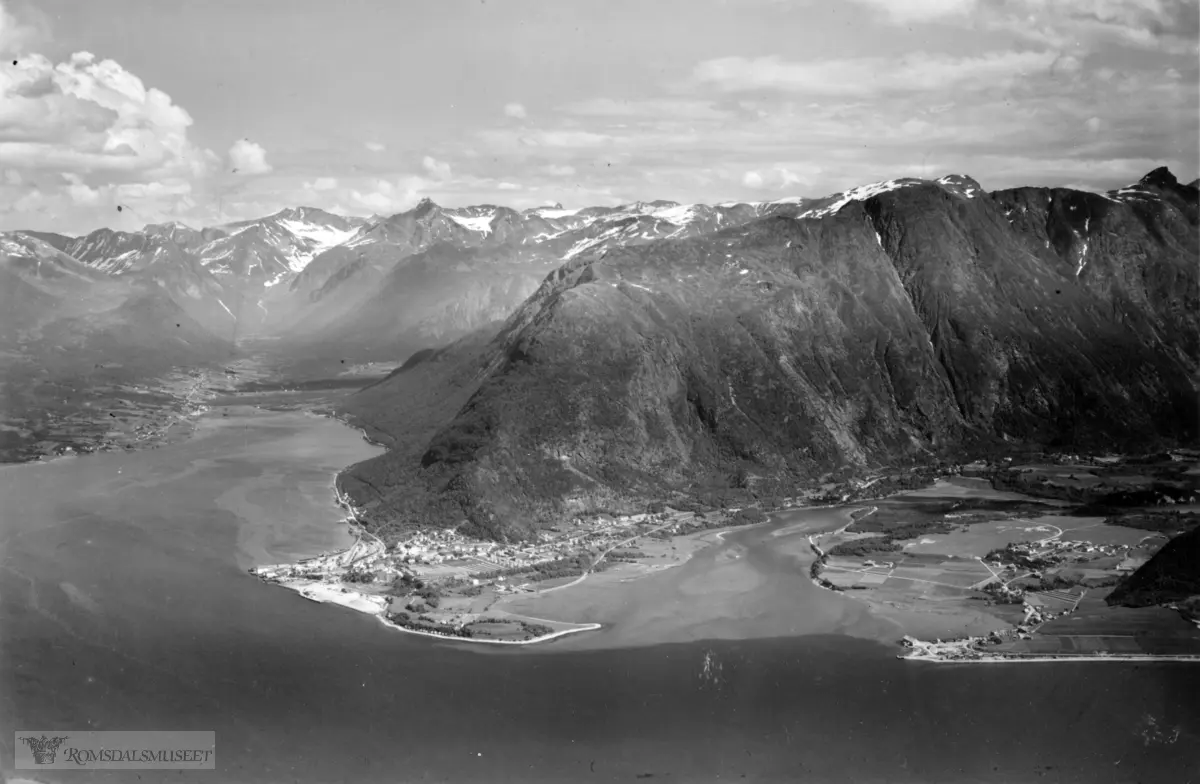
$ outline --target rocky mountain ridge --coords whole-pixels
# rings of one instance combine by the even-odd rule
[[[485,330],[423,359],[347,402],[346,414],[395,441],[396,450],[344,473],[343,485],[376,519],[466,525],[479,534],[522,537],[563,516],[692,492],[698,476],[754,475],[765,481],[805,482],[832,471],[858,471],[1021,443],[1124,450],[1149,443],[1194,442],[1198,434],[1196,381],[1200,358],[1197,191],[1159,169],[1132,186],[1103,195],[1058,188],[1023,188],[987,193],[969,178],[886,181],[710,233],[635,244],[582,247],[548,277],[494,335]],[[600,233],[623,225],[616,217]],[[404,411],[422,412],[419,424]]]

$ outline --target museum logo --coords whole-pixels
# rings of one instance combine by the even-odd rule
[[[215,769],[215,733],[210,731],[144,731],[92,731],[60,733],[47,731],[17,731],[14,746],[16,752],[15,769],[39,768],[110,770],[192,770]]]

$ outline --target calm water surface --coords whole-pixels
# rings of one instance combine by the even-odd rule
[[[13,730],[23,728],[216,730],[219,771],[37,774],[41,781],[423,782],[664,781],[899,782],[1200,782],[1200,668],[1183,664],[1124,664],[941,666],[898,662],[893,649],[871,641],[831,635],[749,640],[717,640],[602,650],[557,647],[484,650],[390,632],[368,617],[262,584],[243,571],[251,563],[289,558],[345,544],[329,487],[333,471],[377,453],[353,431],[333,421],[296,414],[229,409],[211,414],[191,441],[140,453],[108,454],[0,469],[0,764],[11,774]],[[725,542],[770,563],[768,527],[729,534]],[[682,585],[718,559],[709,552],[670,578]],[[804,613],[805,594],[798,592],[796,612]]]

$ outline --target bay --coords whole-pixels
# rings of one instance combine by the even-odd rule
[[[379,452],[339,422],[298,413],[215,408],[187,441],[137,453],[107,453],[0,469],[0,749],[6,775],[40,781],[405,782],[715,781],[998,782],[1183,782],[1200,774],[1200,667],[1170,663],[951,665],[904,662],[859,606],[812,586],[778,531],[828,523],[828,511],[793,512],[764,527],[732,532],[683,566],[628,584],[593,640],[585,634],[537,647],[474,646],[405,635],[345,608],[316,604],[246,574],[247,566],[314,554],[349,542],[330,484],[335,471]],[[218,772],[13,772],[13,730],[45,727],[88,729],[216,730]]]

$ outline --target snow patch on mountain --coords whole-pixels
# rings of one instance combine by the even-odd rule
[[[848,204],[855,201],[863,201],[880,194],[910,186],[919,182],[911,179],[903,179],[899,180],[890,180],[856,187],[844,192],[833,202],[824,207],[814,208],[800,213],[799,218],[821,218],[835,214]]]
[[[981,187],[970,178],[959,175],[947,175],[935,180],[936,183],[950,189],[954,192],[967,198],[972,199],[985,194]]]
[[[676,205],[670,207],[662,208],[648,213],[653,217],[664,220],[681,227],[696,219],[696,205]]]
[[[461,226],[470,230],[480,232],[486,235],[491,233],[491,223],[495,215],[484,215],[472,217],[461,217],[447,212],[446,216]]]
[[[625,226],[617,225],[609,228],[597,236],[580,240],[573,245],[563,256],[563,260],[569,260],[578,256],[594,248],[618,237],[624,232]]]
[[[576,215],[580,209],[546,208],[538,208],[531,211],[532,213],[548,220],[559,219]]]
[[[295,235],[310,241],[313,245],[312,252],[314,256],[331,247],[341,244],[357,234],[357,228],[351,228],[342,230],[335,227],[292,220],[283,220],[279,222],[283,228]]]

